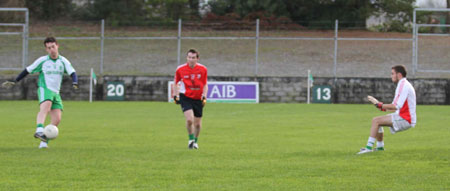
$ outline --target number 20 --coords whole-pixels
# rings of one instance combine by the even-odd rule
[[[107,95],[110,96],[123,96],[124,94],[124,86],[121,84],[109,84],[107,87]]]

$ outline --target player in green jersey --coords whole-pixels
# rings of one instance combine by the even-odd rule
[[[37,116],[37,128],[34,137],[40,139],[41,141],[39,148],[48,148],[48,141],[43,132],[45,119],[49,113],[51,117],[51,124],[57,126],[60,124],[63,107],[62,100],[59,93],[64,73],[66,73],[70,75],[72,79],[72,85],[74,89],[78,89],[78,79],[75,70],[67,59],[59,54],[58,49],[59,45],[54,37],[49,37],[44,40],[44,45],[48,55],[40,57],[20,73],[14,81],[7,81],[2,84],[2,86],[8,88],[14,86],[19,81],[29,74],[39,73],[38,86],[37,94],[40,106],[40,110]]]

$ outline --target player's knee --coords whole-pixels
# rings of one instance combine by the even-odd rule
[[[43,113],[49,113],[50,112],[50,108],[40,108],[40,112]]]
[[[58,126],[61,120],[61,118],[59,115],[58,117],[54,117],[52,120],[52,124],[56,126]]]
[[[186,122],[188,125],[192,125],[193,123],[193,119],[188,118],[187,117]]]
[[[378,117],[375,117],[372,119],[372,123],[375,124],[379,124],[379,122]]]

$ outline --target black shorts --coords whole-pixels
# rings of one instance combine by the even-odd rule
[[[185,96],[184,94],[180,94],[180,104],[183,112],[184,112],[191,109],[193,110],[195,118],[196,117],[202,117],[203,109],[202,101],[200,100],[195,100]]]

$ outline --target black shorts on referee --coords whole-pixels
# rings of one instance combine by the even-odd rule
[[[180,104],[183,112],[184,112],[191,109],[193,110],[195,118],[196,117],[202,117],[203,109],[202,101],[200,100],[195,100],[185,96],[185,95],[180,93]]]

